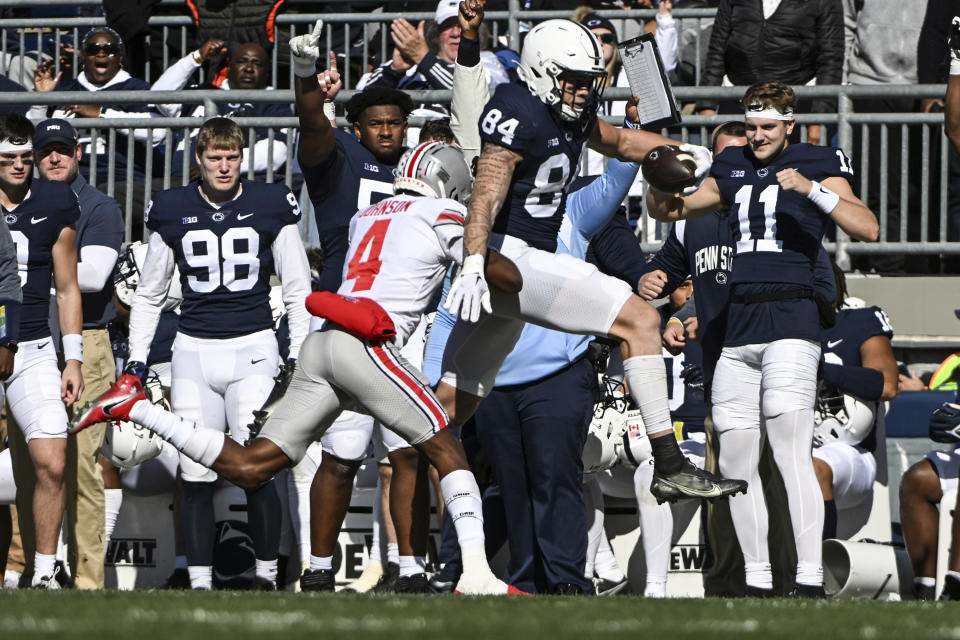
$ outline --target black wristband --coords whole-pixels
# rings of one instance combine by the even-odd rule
[[[457,63],[466,67],[472,67],[480,64],[480,48],[478,40],[475,40],[461,36],[457,57]]]

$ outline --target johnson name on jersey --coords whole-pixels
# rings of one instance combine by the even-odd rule
[[[813,265],[820,248],[826,215],[803,194],[780,189],[776,174],[783,169],[794,168],[808,179],[820,181],[832,177],[853,178],[853,172],[849,158],[839,149],[802,143],[788,146],[767,165],[760,164],[748,147],[729,147],[717,156],[711,168],[711,174],[716,180],[723,199],[731,209],[730,221],[737,258],[732,278],[733,283],[749,283],[753,282],[801,284],[813,288]]]
[[[390,314],[396,329],[395,343],[401,347],[415,329],[441,283],[448,265],[462,257],[462,238],[466,207],[454,200],[401,195],[379,202],[356,214],[350,223],[350,243],[339,294],[373,299]],[[413,283],[419,283],[419,289],[410,288]]]
[[[63,182],[49,181],[37,178],[32,181],[26,199],[11,212],[0,206],[16,246],[19,273],[23,297],[19,335],[19,341],[28,341],[50,336],[49,320],[50,291],[53,265],[52,248],[64,227],[75,225],[81,214],[77,197],[69,185]]]
[[[580,154],[596,123],[596,115],[569,123],[561,123],[550,108],[521,85],[513,83],[500,84],[485,107],[479,122],[481,141],[504,147],[520,154],[524,157],[513,173],[509,194],[497,216],[492,230],[519,238],[534,247],[553,253],[556,249],[557,236],[563,219],[565,190],[577,175]]]
[[[242,181],[242,190],[236,198],[217,207],[203,198],[196,183],[157,193],[147,209],[146,224],[150,230],[159,233],[165,244],[172,249],[180,275],[183,297],[179,330],[188,335],[203,338],[230,338],[273,327],[273,319],[269,301],[270,278],[274,271],[272,244],[283,227],[299,222],[300,211],[296,198],[285,185]]]

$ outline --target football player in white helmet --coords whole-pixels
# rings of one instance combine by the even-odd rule
[[[877,307],[847,308],[842,304],[847,295],[844,273],[834,264],[834,274],[837,287],[837,313],[835,325],[826,331],[822,344],[824,362],[814,421],[814,468],[824,497],[825,513],[823,537],[845,539],[860,529],[869,517],[877,468],[877,456],[886,456],[886,449],[878,439],[878,425],[882,425],[885,412],[884,403],[896,396],[898,388],[898,371],[891,347],[893,330],[884,312]]]

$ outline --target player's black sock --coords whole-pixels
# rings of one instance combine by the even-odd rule
[[[216,526],[213,501],[215,483],[183,481],[180,517],[181,528],[187,560],[190,566],[212,566],[215,542]]]
[[[824,540],[836,538],[837,530],[838,516],[836,504],[834,500],[824,500],[825,511],[825,515],[823,533],[823,538]]]
[[[281,508],[280,500],[272,480],[255,490],[246,490],[248,510],[248,529],[253,542],[256,558],[260,560],[277,560],[280,536]]]
[[[673,433],[667,433],[663,436],[653,437],[649,438],[654,458],[654,467],[656,472],[668,474],[677,472],[683,467],[684,457],[677,443],[677,441]]]

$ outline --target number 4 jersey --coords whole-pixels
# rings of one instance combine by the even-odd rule
[[[717,156],[711,168],[711,174],[716,180],[724,201],[730,205],[733,238],[736,251],[732,279],[733,283],[775,283],[798,284],[812,289],[814,264],[820,249],[826,217],[804,194],[780,189],[776,172],[793,167],[806,178],[819,181],[836,176],[852,179],[853,173],[849,160],[841,150],[834,147],[820,147],[802,143],[788,146],[767,165],[761,165],[747,147],[729,147]]]
[[[384,200],[357,213],[350,222],[350,240],[343,280],[338,292],[343,295],[373,299],[390,314],[397,332],[395,343],[401,347],[417,326],[439,287],[449,264],[461,259],[463,227],[466,208],[455,200],[407,196],[403,195]]]
[[[243,181],[241,191],[235,199],[215,206],[203,197],[196,183],[157,193],[147,209],[146,225],[149,229],[159,235],[179,269],[183,296],[179,332],[198,338],[232,338],[271,328],[273,321],[269,300],[270,279],[275,270],[281,277],[286,301],[289,292],[302,289],[302,301],[309,292],[309,275],[304,250],[297,231],[300,209],[294,196],[285,185]],[[145,272],[150,265],[156,239],[152,237]],[[134,348],[134,331],[131,327],[131,347]]]

